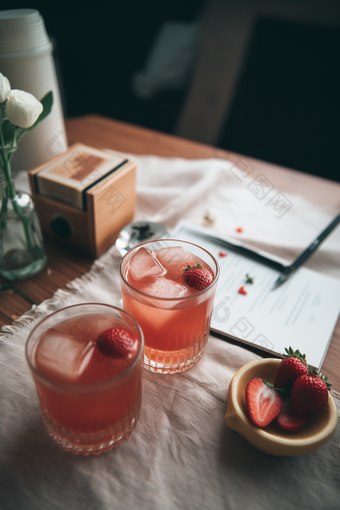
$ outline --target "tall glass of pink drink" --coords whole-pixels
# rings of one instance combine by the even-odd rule
[[[121,309],[99,303],[86,303],[65,308],[52,314],[40,322],[29,335],[26,346],[26,356],[35,384],[45,424],[51,437],[66,450],[86,455],[91,454],[98,454],[120,444],[133,430],[139,417],[141,400],[141,361],[144,343],[142,330],[134,319]]]
[[[176,240],[160,240],[146,242],[131,249],[122,259],[120,271],[123,305],[124,309],[137,321],[143,330],[145,341],[143,366],[150,371],[164,373],[173,373],[185,370],[193,366],[202,356],[208,340],[211,317],[219,273],[219,267],[215,258],[206,250],[192,243]],[[187,266],[193,267],[198,264],[211,274],[211,283],[204,289],[200,290],[187,284],[184,276]]]

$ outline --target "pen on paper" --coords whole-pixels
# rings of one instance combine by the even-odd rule
[[[340,222],[340,213],[333,220],[319,235],[297,258],[291,265],[285,268],[283,274],[279,276],[279,277],[274,284],[272,291],[278,287],[285,282],[286,282],[289,277],[293,275],[296,270],[306,262],[317,249],[320,245],[326,238],[337,226]]]

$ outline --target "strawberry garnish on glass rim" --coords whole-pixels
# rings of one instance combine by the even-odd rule
[[[202,266],[202,265],[198,263],[191,268],[189,264],[184,270],[184,281],[191,287],[195,288],[200,291],[205,289],[211,284],[213,280],[213,276],[210,271]]]
[[[119,358],[124,358],[131,357],[136,352],[138,343],[137,338],[128,330],[124,328],[120,327],[114,327],[106,330],[99,335],[96,341],[96,345],[99,350],[103,354],[107,356]]]

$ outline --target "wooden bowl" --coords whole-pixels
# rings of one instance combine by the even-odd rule
[[[269,382],[274,383],[276,371],[281,359],[265,359],[251,362],[242,367],[234,376],[230,384],[228,392],[228,406],[225,418],[227,426],[240,434],[254,446],[267,454],[279,456],[294,456],[306,454],[319,448],[329,440],[336,428],[338,418],[337,409],[330,393],[328,403],[322,408],[311,413],[309,421],[303,429],[293,433],[282,430],[273,423],[262,429],[253,425],[248,418],[245,397],[245,390],[249,381],[256,377],[262,378]]]

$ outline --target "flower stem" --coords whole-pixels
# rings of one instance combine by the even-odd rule
[[[33,250],[33,245],[30,232],[29,225],[29,219],[22,212],[21,208],[18,203],[16,199],[17,195],[12,177],[11,170],[10,160],[13,154],[17,147],[16,142],[16,129],[15,132],[13,142],[11,148],[5,148],[4,140],[3,135],[1,123],[0,124],[0,135],[1,147],[0,149],[1,167],[6,180],[6,186],[5,191],[6,197],[10,198],[15,212],[22,222],[23,227],[27,244],[29,250]]]

